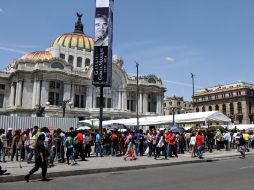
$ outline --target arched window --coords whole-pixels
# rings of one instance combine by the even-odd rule
[[[202,110],[202,112],[205,112],[205,107],[203,105]]]
[[[216,111],[219,111],[219,105],[216,105],[215,108]]]
[[[209,106],[209,111],[212,111],[212,106]]]
[[[69,55],[68,59],[68,63],[72,65],[73,65],[74,57],[75,56]]]
[[[88,66],[90,66],[90,59],[86,58],[85,60],[85,64],[86,68]]]
[[[55,62],[51,64],[51,68],[53,68],[64,69],[64,67],[61,63],[57,62]]]
[[[151,78],[149,78],[148,81],[148,83],[154,83],[155,84],[156,83],[155,79]]]
[[[77,57],[77,67],[82,67],[82,58],[81,57]]]

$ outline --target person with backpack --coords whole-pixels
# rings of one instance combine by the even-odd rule
[[[73,139],[70,132],[68,132],[67,134],[66,132],[66,136],[67,138],[65,139],[64,146],[65,146],[67,150],[66,149],[66,154],[67,164],[70,165],[70,164],[75,165],[76,163],[74,156],[74,152]],[[70,162],[71,160],[71,164]]]
[[[110,136],[111,146],[111,156],[117,156],[118,144],[118,136],[115,130],[112,132],[111,138]]]

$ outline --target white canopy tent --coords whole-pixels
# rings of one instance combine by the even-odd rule
[[[194,113],[178,114],[175,115],[175,123],[179,124],[190,123],[206,123],[211,122],[230,123],[231,120],[225,115],[218,111],[211,111],[207,112],[198,112]],[[168,115],[166,116],[159,116],[143,117],[139,118],[139,126],[159,125],[168,124],[172,124],[173,122],[173,117],[172,115]],[[123,124],[127,126],[136,126],[137,124],[137,118],[131,118],[129,119],[123,119],[113,120],[103,121],[103,126],[105,125],[109,125],[114,123]],[[89,123],[92,125],[98,126],[99,125],[99,121],[98,119],[94,120],[94,118],[91,122],[91,120],[84,120],[80,122],[84,122]]]
[[[241,124],[237,125],[232,125],[224,126],[231,130],[237,128],[235,129],[242,130],[254,130],[254,124]]]

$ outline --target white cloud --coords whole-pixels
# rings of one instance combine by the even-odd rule
[[[164,59],[170,62],[174,62],[175,60],[175,59],[171,57],[167,57]]]
[[[20,54],[24,54],[28,53],[28,52],[16,49],[5,47],[0,46],[0,50],[2,50],[16,53]]]
[[[169,83],[182,86],[191,87],[192,87],[192,84],[190,83],[186,83],[178,81],[163,80],[162,79],[163,82],[168,83]],[[203,87],[196,85],[194,86],[197,88],[203,88]]]
[[[3,13],[4,12],[2,8],[0,8],[0,13]]]
[[[30,45],[16,44],[10,44],[0,43],[0,48],[1,46],[4,47],[2,46],[6,47],[7,46],[13,48],[20,48],[31,49],[38,48],[41,46],[35,45]]]

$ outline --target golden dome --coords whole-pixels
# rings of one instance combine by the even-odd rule
[[[54,57],[52,55],[50,52],[46,51],[34,51],[36,52],[32,52],[28,53],[21,57],[21,59],[25,59],[38,60],[48,60]]]
[[[51,47],[53,47],[57,45],[64,47],[71,48],[76,48],[80,50],[86,49],[88,51],[92,51],[94,48],[94,42],[93,38],[90,37],[85,35],[86,34],[78,33],[66,33],[61,35],[57,38],[51,43]]]

